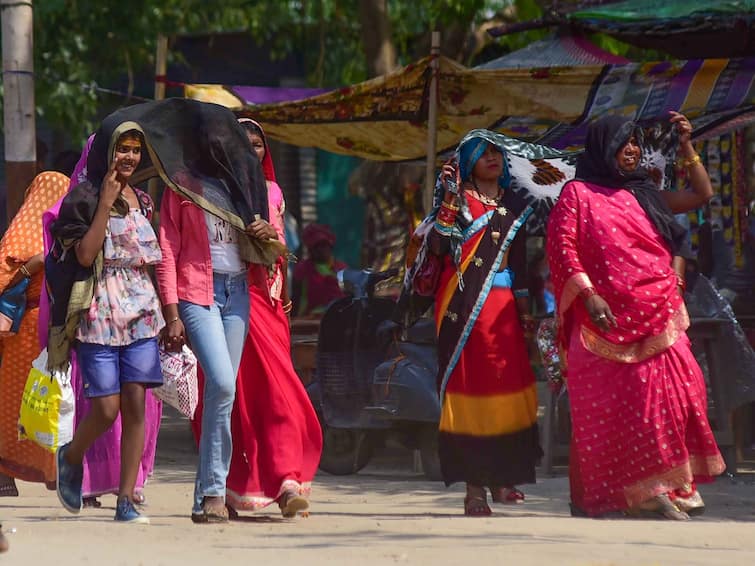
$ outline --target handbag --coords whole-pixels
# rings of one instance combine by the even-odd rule
[[[25,277],[13,286],[5,290],[0,296],[0,337],[12,336],[17,333],[21,323],[22,318],[26,310],[27,300],[26,294],[30,281],[29,277]]]
[[[443,267],[442,262],[442,258],[432,253],[428,252],[416,272],[412,282],[415,293],[421,296],[428,297],[434,297],[438,287],[439,280]]]
[[[75,402],[71,379],[70,370],[63,372],[57,370],[50,372],[47,368],[47,349],[43,349],[31,366],[25,386],[19,411],[18,427],[19,439],[29,439],[52,454],[61,446],[71,441],[74,431]]]
[[[159,354],[163,378],[163,385],[152,390],[154,396],[173,407],[191,420],[198,405],[198,392],[197,361],[192,351],[185,344],[180,352],[168,352],[161,347]]]

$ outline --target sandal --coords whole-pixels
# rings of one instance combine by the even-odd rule
[[[82,500],[82,506],[85,508],[101,508],[102,504],[97,497],[91,496],[93,497],[84,497]]]
[[[216,524],[229,522],[229,514],[222,497],[218,496],[206,496],[203,499],[200,513],[192,513],[192,521],[195,523],[207,523]]]
[[[698,491],[695,491],[689,495],[676,495],[673,501],[677,508],[691,516],[697,516],[702,515],[705,511],[705,504],[701,496]]]
[[[132,498],[132,502],[136,505],[142,506],[142,507],[146,506],[146,497],[142,491],[134,491]]]
[[[671,500],[667,494],[661,494],[633,508],[626,511],[627,515],[640,518],[665,518],[671,520],[686,521],[690,519],[689,515],[678,507]]]
[[[0,497],[18,497],[19,493],[14,478],[5,474],[0,473]]]
[[[239,519],[239,515],[237,511],[232,507],[230,505],[226,504],[226,509],[228,513],[228,517],[230,521],[235,521]]]
[[[516,504],[524,502],[525,496],[523,492],[514,487],[499,487],[497,488],[491,488],[492,501],[501,504]]]
[[[471,517],[486,517],[492,515],[492,511],[488,504],[485,496],[473,496],[467,495],[464,500],[464,515]]]
[[[300,512],[306,511],[309,507],[309,501],[296,490],[286,490],[281,495],[278,500],[281,513],[284,518],[293,518]]]

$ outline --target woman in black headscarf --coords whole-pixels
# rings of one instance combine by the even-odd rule
[[[635,513],[648,512],[672,519],[688,519],[687,512],[700,512],[704,506],[693,482],[707,481],[725,468],[706,417],[706,388],[700,368],[693,357],[685,330],[690,325],[682,296],[685,231],[674,221],[673,214],[699,207],[711,197],[712,190],[707,173],[690,141],[691,125],[683,115],[672,113],[680,138],[680,154],[693,190],[675,193],[659,190],[647,170],[640,165],[642,154],[642,131],[630,120],[612,115],[590,124],[584,153],[578,160],[575,180],[566,185],[549,218],[547,245],[549,263],[556,292],[562,345],[568,354],[568,383],[573,424],[570,465],[572,511],[594,516],[616,511]]]

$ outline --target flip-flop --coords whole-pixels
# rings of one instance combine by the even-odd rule
[[[464,500],[464,515],[471,517],[487,517],[492,515],[492,511],[484,497],[480,496],[471,496],[467,495]]]

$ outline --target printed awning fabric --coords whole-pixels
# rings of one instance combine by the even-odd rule
[[[438,145],[439,150],[454,147],[470,129],[491,128],[511,136],[560,148],[579,148],[583,143],[587,122],[601,115],[615,112],[648,123],[667,119],[669,109],[684,112],[693,120],[696,137],[714,128],[717,134],[751,122],[755,116],[755,58],[690,60],[686,61],[526,68],[470,69],[441,56],[439,63]],[[299,146],[313,146],[332,152],[373,160],[392,161],[423,159],[426,154],[428,98],[431,59],[428,57],[393,73],[362,83],[300,100],[263,105],[248,104],[236,88],[213,85],[191,85],[186,87],[186,96],[224,105],[261,122],[270,137]]]
[[[755,0],[650,0],[628,0],[571,12],[563,17],[563,23],[567,23],[571,28],[589,32],[602,32],[639,47],[663,50],[678,58],[743,56],[752,53],[755,45],[752,29],[755,24]]]

